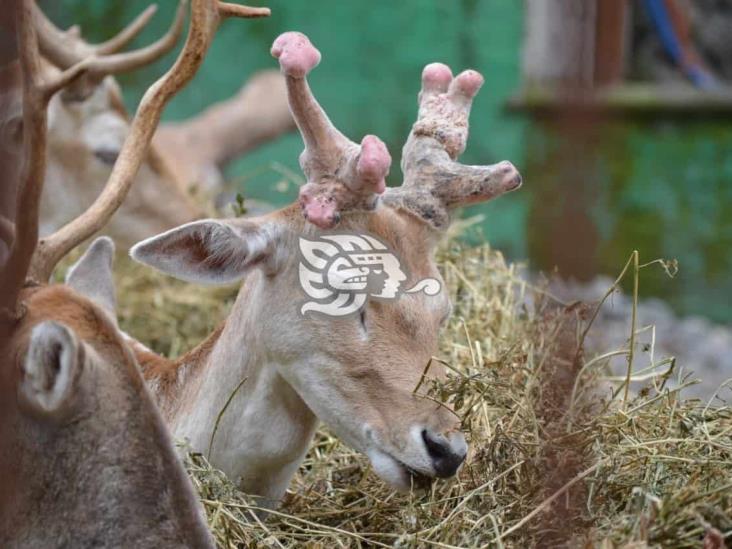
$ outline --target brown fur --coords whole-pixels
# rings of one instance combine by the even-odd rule
[[[146,391],[133,356],[108,316],[87,299],[62,285],[25,289],[20,296],[27,312],[13,330],[2,358],[3,371],[10,374],[9,383],[2,383],[2,401],[13,403],[3,422],[0,469],[6,477],[24,479],[17,487],[11,504],[0,508],[0,547],[213,547],[191,487],[162,421]],[[29,414],[15,397],[15,389],[22,380],[22,365],[33,328],[45,321],[52,321],[71,329],[84,350],[82,364],[73,387],[73,394],[62,415],[45,418]]]
[[[384,208],[371,215],[359,212],[348,212],[343,222],[344,230],[354,230],[358,225],[365,224],[364,230],[379,237],[393,249],[398,250],[411,276],[408,284],[431,275],[429,265],[423,263],[422,258],[430,256],[439,236],[431,227],[408,212]],[[180,397],[180,388],[178,380],[185,367],[192,367],[192,378],[201,375],[209,364],[210,353],[218,341],[225,326],[225,322],[218,327],[200,344],[176,360],[171,360],[156,354],[133,340],[132,348],[139,363],[144,377],[148,382],[155,381],[155,395],[164,410]],[[377,301],[372,304],[376,310],[385,312],[390,320],[384,324],[385,340],[378,344],[386,348],[397,348],[401,346],[405,332],[416,347],[425,350],[435,348],[435,342],[424,338],[428,332],[419,329],[425,320],[420,311],[409,308],[395,310],[384,306]],[[294,234],[308,231],[311,227],[302,217],[297,204],[292,204],[269,215],[283,225],[291,226]],[[296,258],[297,253],[293,251],[291,255]]]
[[[140,366],[142,374],[153,390],[154,395],[164,417],[169,421],[186,402],[180,398],[182,392],[190,387],[183,387],[180,381],[183,373],[193,379],[198,379],[208,363],[210,355],[224,328],[225,324],[223,321],[205,340],[188,352],[174,360],[163,357],[153,352],[134,340],[130,340],[130,346]]]

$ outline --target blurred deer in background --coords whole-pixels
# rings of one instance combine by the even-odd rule
[[[213,104],[197,116],[178,122],[163,123],[157,131],[153,143],[155,149],[166,162],[176,179],[189,187],[193,185],[204,196],[219,192],[225,188],[223,170],[229,163],[261,145],[295,128],[287,103],[287,94],[284,79],[276,70],[263,70],[254,74],[235,96],[227,100]]]
[[[97,239],[68,274],[65,285],[46,285],[52,270],[67,252],[102,227],[123,200],[143,160],[164,106],[193,76],[203,60],[220,21],[230,16],[253,17],[268,15],[270,10],[204,0],[192,0],[190,29],[184,48],[172,68],[146,91],[103,193],[88,210],[52,235],[37,242],[40,204],[46,164],[47,106],[56,93],[86,74],[90,63],[83,60],[54,76],[42,69],[33,22],[33,0],[21,0],[16,9],[21,72],[23,125],[20,134],[7,125],[0,128],[0,146],[4,154],[15,152],[16,173],[5,172],[3,203],[11,195],[15,210],[2,218],[14,228],[3,239],[8,248],[0,268],[0,413],[0,547],[170,547],[213,548],[213,544],[191,484],[175,452],[170,436],[143,382],[135,358],[116,325],[111,267],[114,246],[108,238]],[[10,186],[19,189],[5,195]]]
[[[447,65],[430,64],[423,71],[418,118],[403,150],[404,183],[398,188],[384,189],[391,158],[384,144],[376,136],[364,136],[360,146],[346,138],[331,123],[311,93],[305,77],[320,61],[320,54],[302,33],[286,33],[275,40],[272,51],[285,75],[290,105],[306,146],[299,160],[309,182],[300,189],[299,203],[259,218],[193,222],[142,242],[131,249],[132,258],[186,281],[223,285],[246,278],[226,323],[195,350],[171,363],[132,341],[146,378],[176,436],[189,439],[196,450],[208,453],[211,462],[241,484],[244,491],[262,496],[268,506],[280,499],[306,452],[319,418],[344,441],[368,456],[377,474],[398,490],[454,475],[468,453],[459,418],[446,406],[424,396],[423,381],[444,376],[444,368],[430,360],[437,348],[439,330],[450,314],[450,302],[434,260],[434,248],[449,225],[451,209],[465,204],[487,200],[517,188],[522,180],[509,161],[489,166],[466,166],[455,161],[466,147],[470,106],[484,78],[470,69],[454,77]],[[320,285],[304,271],[301,256],[314,241],[309,260],[336,278],[335,284],[363,284],[362,279],[392,271],[384,287],[430,279],[439,287],[429,292],[407,290],[399,299],[369,299],[352,308],[355,299],[366,294],[339,294],[331,304],[353,312],[342,316],[329,316],[301,309],[308,295],[334,296],[320,273]],[[335,267],[339,242],[363,262],[340,271]]]
[[[36,7],[34,14],[41,52],[47,61],[42,68],[52,76],[82,62],[89,64],[85,75],[66,86],[49,101],[48,128],[48,166],[41,208],[41,234],[45,235],[59,228],[65,220],[82,213],[101,191],[129,130],[130,121],[113,75],[135,70],[154,62],[173,48],[183,28],[185,11],[181,2],[173,23],[167,33],[155,43],[140,49],[123,53],[118,52],[138,35],[155,13],[155,6],[151,6],[113,38],[95,46],[84,42],[77,26],[62,32]],[[209,201],[225,187],[222,170],[229,161],[294,127],[287,105],[283,78],[271,70],[254,75],[236,97],[211,107],[201,115],[182,122],[162,126],[136,177],[139,183],[133,186],[124,203],[110,221],[106,231],[125,247],[155,233],[201,217],[214,210]],[[15,120],[19,119],[21,113],[16,109]]]

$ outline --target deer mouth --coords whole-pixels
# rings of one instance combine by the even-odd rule
[[[388,484],[399,491],[404,492],[408,492],[414,489],[428,489],[434,480],[434,475],[426,473],[412,466],[397,458],[390,453],[375,449],[372,449],[366,452],[372,464],[374,470],[379,477]]]
[[[433,482],[434,478],[418,471],[401,462],[399,462],[408,476],[411,487],[425,490],[429,489]]]

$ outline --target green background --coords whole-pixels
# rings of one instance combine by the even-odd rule
[[[210,103],[230,97],[254,71],[278,66],[268,53],[271,43],[281,31],[298,30],[308,35],[324,57],[309,79],[314,92],[339,129],[356,141],[369,132],[383,138],[395,158],[389,184],[399,184],[398,154],[415,116],[422,66],[435,60],[449,64],[454,72],[475,67],[487,80],[472,109],[470,141],[463,162],[488,164],[509,158],[523,172],[525,184],[520,191],[483,205],[472,207],[466,215],[483,214],[481,228],[489,240],[513,259],[528,258],[534,268],[551,269],[552,258],[541,245],[546,223],[562,214],[562,202],[573,201],[572,193],[564,193],[560,174],[546,168],[557,140],[553,133],[529,117],[505,112],[506,100],[520,88],[520,60],[523,26],[523,4],[517,0],[294,1],[274,0],[267,3],[274,15],[266,20],[229,20],[222,26],[199,74],[169,105],[163,119],[174,120],[194,115]],[[723,322],[732,322],[732,148],[732,126],[725,120],[658,118],[616,121],[604,125],[599,149],[587,163],[593,167],[585,176],[590,198],[586,210],[599,238],[591,263],[597,272],[617,274],[632,250],[640,249],[642,262],[661,257],[679,259],[681,270],[675,280],[650,269],[643,272],[642,293],[666,298],[678,312],[702,314]],[[228,176],[246,196],[283,204],[296,196],[297,158],[302,146],[298,134],[287,135],[230,166]],[[60,26],[78,22],[88,40],[101,40],[113,34],[147,5],[147,1],[59,0],[46,3],[45,10]],[[133,109],[147,85],[173,62],[173,53],[150,68],[120,78],[128,106]],[[148,43],[164,32],[175,8],[175,1],[161,0],[159,13],[135,44]]]

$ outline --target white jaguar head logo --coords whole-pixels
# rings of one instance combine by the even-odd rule
[[[384,244],[373,236],[362,234],[334,234],[321,236],[317,241],[300,237],[299,242],[301,257],[299,268],[299,277],[302,288],[311,299],[302,305],[301,314],[314,311],[331,316],[344,316],[360,310],[365,304],[368,297],[387,300],[396,299],[403,293],[412,293],[422,291],[431,296],[436,295],[441,289],[439,280],[428,278],[421,280],[411,288],[402,291],[401,285],[408,278],[401,268],[398,258]]]

